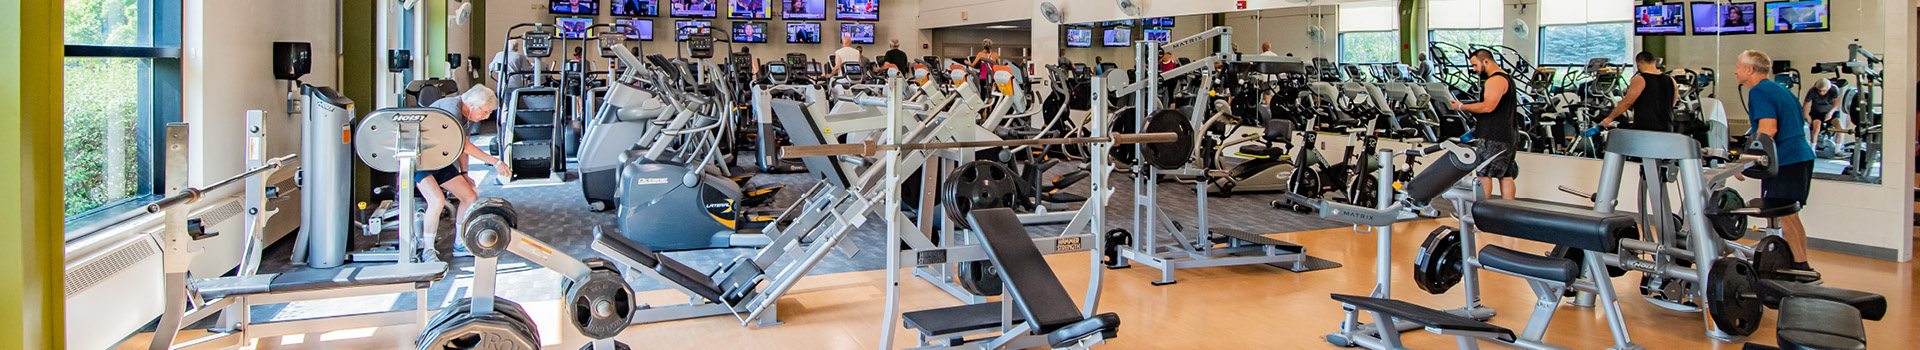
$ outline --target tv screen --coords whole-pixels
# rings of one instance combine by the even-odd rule
[[[1756,33],[1757,6],[1753,3],[1718,4],[1714,3],[1695,2],[1690,4],[1692,21],[1693,34],[1749,34]]]
[[[1765,4],[1766,16],[1764,22],[1770,33],[1812,32],[1827,31],[1831,29],[1829,8],[1827,2],[1823,0],[1812,0],[1808,1],[1789,1],[1769,2]]]
[[[697,33],[706,33],[710,32],[711,22],[702,20],[687,20],[685,21],[675,21],[675,32],[677,40],[687,40],[688,34]]]
[[[598,0],[549,0],[549,14],[578,15],[599,15]]]
[[[1143,39],[1157,41],[1161,43],[1166,43],[1170,41],[1171,34],[1169,29],[1143,29]]]
[[[1068,47],[1091,47],[1093,34],[1091,29],[1085,29],[1073,28],[1066,30],[1066,41]]]
[[[879,0],[834,0],[836,4],[836,19],[841,20],[878,20],[878,12]]]
[[[679,17],[711,18],[716,17],[715,0],[669,0],[672,16]]]
[[[850,39],[852,43],[861,44],[874,44],[874,30],[875,28],[873,24],[859,23],[841,23],[841,35]]]
[[[594,26],[593,19],[587,18],[558,18],[556,24],[559,32],[556,36],[566,39],[584,39],[591,35],[591,28]]]
[[[1159,18],[1153,18],[1143,19],[1143,25],[1149,26],[1171,27],[1176,25],[1173,17],[1161,17]]]
[[[1110,47],[1121,47],[1128,46],[1130,41],[1130,35],[1131,31],[1127,29],[1109,29],[1104,31],[1104,37],[1103,46]]]
[[[768,0],[729,0],[729,18],[740,19],[766,19],[770,18]]]
[[[787,23],[787,43],[821,43],[820,34],[821,27],[819,23]]]
[[[622,28],[628,40],[636,40],[649,41],[653,40],[653,21],[645,19],[616,19],[617,23],[629,26],[629,28]]]
[[[1635,23],[1634,27],[1636,35],[1662,35],[1685,34],[1687,24],[1684,15],[1684,7],[1680,4],[1635,5],[1634,19]]]
[[[658,7],[657,0],[612,0],[611,14],[615,16],[658,16]]]
[[[756,43],[763,43],[767,41],[766,34],[766,23],[742,22],[734,22],[732,28],[732,33],[733,41],[737,42]]]
[[[1100,22],[1100,26],[1104,27],[1125,26],[1133,26],[1133,20],[1122,20],[1120,21],[1106,21]]]
[[[825,0],[773,0],[780,2],[782,9],[782,18],[792,20],[804,20],[809,19],[816,20],[825,19],[827,11]]]

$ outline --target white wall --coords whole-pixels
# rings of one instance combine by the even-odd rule
[[[1258,53],[1261,43],[1270,43],[1274,52],[1283,56],[1289,54],[1302,58],[1323,57],[1335,57],[1337,46],[1335,40],[1337,24],[1336,19],[1337,6],[1302,7],[1228,13],[1223,24],[1235,28],[1236,33],[1233,39],[1245,52]],[[1308,37],[1307,31],[1315,25],[1325,29],[1325,42],[1315,42]]]
[[[921,5],[919,0],[881,0],[879,21],[847,21],[825,20],[791,21],[779,19],[779,10],[770,11],[773,19],[751,21],[768,23],[768,43],[733,43],[734,47],[750,47],[754,57],[762,60],[779,57],[791,52],[805,53],[809,58],[827,57],[838,48],[839,23],[875,23],[875,44],[856,44],[865,47],[865,56],[880,56],[886,52],[889,39],[900,39],[902,49],[911,57],[925,56],[929,52],[921,46],[932,41],[915,22]],[[556,17],[579,17],[575,16],[559,16],[548,14],[543,0],[496,0],[487,2],[486,40],[488,46],[481,51],[490,64],[493,53],[500,50],[502,38],[507,28],[520,23],[554,23]],[[704,19],[672,18],[666,15],[665,2],[661,1],[661,16],[636,18],[654,20],[654,41],[639,42],[643,54],[661,54],[672,58],[678,47],[673,36],[673,22],[677,20],[710,20],[716,28],[730,30],[732,23],[738,21],[724,18]],[[820,23],[822,28],[822,44],[787,44],[785,24],[789,22],[805,22]],[[610,15],[610,4],[603,2],[600,16],[595,17],[595,24],[612,23],[617,17]],[[717,49],[725,50],[727,43],[717,43]]]
[[[191,157],[200,166],[192,171],[189,182],[196,187],[243,172],[244,114],[248,109],[268,111],[267,128],[275,131],[266,148],[267,154],[275,156],[298,152],[300,120],[288,116],[286,108],[287,81],[274,80],[272,73],[271,44],[277,41],[309,42],[312,46],[312,72],[302,79],[309,84],[338,87],[335,4],[325,1],[279,1],[189,0],[185,4],[183,45],[184,121],[192,125]]]
[[[929,1],[919,5],[918,18],[914,23],[917,28],[928,29],[1003,22],[1008,21],[1033,19],[1037,17],[1038,2],[1029,0],[951,0],[949,1]],[[1113,3],[1108,2],[1108,7]]]
[[[1135,48],[1130,46],[1122,47],[1102,47],[1103,31],[1111,28],[1092,28],[1094,32],[1093,47],[1085,48],[1064,47],[1064,44],[1060,44],[1065,53],[1064,57],[1076,63],[1093,64],[1094,58],[1099,57],[1104,62],[1116,63],[1121,69],[1132,69],[1134,65]],[[1190,15],[1186,16],[1175,16],[1175,26],[1170,29],[1170,40],[1176,40],[1203,32],[1214,27],[1211,21],[1210,15]],[[1188,45],[1171,51],[1177,57],[1197,58],[1213,52],[1212,41]],[[1258,44],[1241,44],[1243,53],[1258,54]],[[1141,26],[1135,25],[1131,38],[1136,41],[1142,39]],[[1251,34],[1242,32],[1252,27],[1235,27],[1235,38]]]

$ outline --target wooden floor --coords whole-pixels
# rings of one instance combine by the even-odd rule
[[[1151,286],[1159,272],[1147,267],[1108,271],[1100,310],[1121,315],[1120,336],[1102,347],[1109,349],[1335,349],[1321,337],[1337,329],[1342,317],[1340,306],[1328,298],[1329,293],[1366,294],[1373,285],[1374,236],[1358,234],[1347,228],[1273,236],[1309,247],[1309,254],[1346,264],[1341,268],[1296,274],[1263,265],[1182,270],[1177,285]],[[779,305],[785,325],[761,328],[742,327],[734,317],[716,317],[631,327],[618,338],[637,349],[877,349],[884,303],[884,270],[807,277]],[[1826,285],[1885,294],[1892,303],[1886,320],[1866,323],[1870,341],[1876,348],[1904,348],[1920,340],[1916,331],[1916,287],[1920,287],[1911,263],[1896,263],[1815,251],[1811,263],[1825,275]],[[1641,299],[1636,291],[1637,273],[1614,280],[1632,338],[1651,349],[1739,349],[1741,344],[1717,341],[1705,336],[1702,315],[1664,310]],[[253,346],[260,349],[342,349],[411,348],[412,327],[386,327],[257,340]],[[1393,293],[1398,299],[1439,308],[1457,307],[1462,301],[1458,287],[1446,295],[1429,295],[1411,284],[1412,258],[1423,236],[1442,221],[1407,222],[1396,226]],[[1601,349],[1610,345],[1609,331],[1600,310],[1562,305],[1545,340],[1574,349]],[[1536,298],[1519,278],[1485,273],[1483,303],[1502,312],[1492,323],[1515,329],[1522,328]],[[540,327],[545,349],[578,349],[587,341],[561,322],[558,301],[523,302]],[[1052,255],[1048,259],[1077,301],[1083,297],[1090,262],[1086,253]],[[918,310],[959,304],[919,279],[903,279],[901,310]],[[1454,349],[1452,338],[1416,331],[1405,334],[1410,347],[1418,349]],[[1546,246],[1483,233],[1482,244],[1498,244],[1524,251],[1546,251]],[[1772,345],[1775,312],[1769,311],[1760,332],[1749,339]],[[642,294],[653,302],[672,303],[678,294],[662,291]],[[894,347],[912,347],[913,333],[899,328]],[[136,335],[127,345],[142,344],[148,336]]]

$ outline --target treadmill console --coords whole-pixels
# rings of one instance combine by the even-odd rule
[[[701,59],[708,59],[714,57],[714,52],[715,40],[711,31],[697,31],[686,35],[688,36],[687,44],[689,51],[689,57]]]
[[[789,80],[789,66],[782,62],[773,62],[766,65],[765,70],[771,82],[776,85],[785,85]]]
[[[856,82],[864,80],[867,72],[865,70],[862,64],[857,62],[844,62],[841,67],[842,75]]]
[[[552,33],[537,29],[522,34],[522,46],[524,55],[531,58],[545,58],[551,56],[551,45]]]

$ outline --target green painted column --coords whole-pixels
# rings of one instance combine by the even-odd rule
[[[1412,49],[1413,45],[1417,43],[1420,29],[1416,26],[1419,12],[1418,8],[1421,0],[1401,0],[1398,5],[1399,27],[1400,40],[1398,50],[1401,63],[1406,64],[1413,64],[1414,60],[1413,55],[1417,50]]]
[[[447,1],[424,1],[427,5],[426,42],[426,59],[427,77],[452,79],[443,75],[447,72],[447,63],[445,59],[447,52],[448,40]]]
[[[377,76],[386,72],[376,72],[375,30],[377,23],[375,18],[376,0],[343,0],[341,4],[342,66],[340,92],[355,102],[354,109],[356,119],[370,112],[376,105],[375,100]],[[369,185],[372,179],[371,171],[363,165],[354,167],[354,199],[356,203],[369,201],[372,189]]]
[[[469,33],[468,37],[469,43],[467,55],[471,57],[479,57],[482,61],[481,66],[471,67],[469,69],[484,71],[488,60],[491,60],[491,53],[497,49],[489,45],[486,29],[486,0],[467,0],[470,4],[472,13],[467,26]]]
[[[0,345],[0,349],[63,349],[63,238],[64,219],[62,199],[63,125],[63,2],[42,0],[0,0],[0,39],[0,150],[0,192],[0,316]]]

